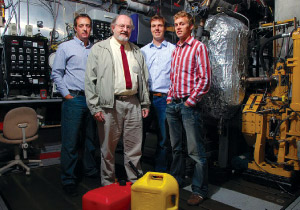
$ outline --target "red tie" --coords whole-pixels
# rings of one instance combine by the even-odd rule
[[[121,50],[122,60],[124,72],[126,83],[126,89],[130,89],[132,88],[132,84],[129,68],[128,62],[126,54],[124,50],[124,45],[121,45],[120,50]]]

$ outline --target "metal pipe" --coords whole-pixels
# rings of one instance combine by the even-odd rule
[[[131,0],[127,0],[127,7],[133,10],[139,11],[145,13],[149,13],[149,12],[151,9],[151,7],[140,3],[134,2]]]
[[[29,0],[27,0],[27,25],[29,25]]]
[[[273,80],[275,79],[271,77],[248,77],[250,78],[246,78],[245,81],[247,83],[267,83],[272,81]]]
[[[54,15],[53,13],[54,17],[53,16],[54,20],[53,29],[51,35],[50,44],[51,46],[55,38],[55,34],[56,22],[56,17],[57,19],[56,13],[57,15],[56,6],[56,0],[54,0]]]
[[[18,1],[18,17],[17,30],[17,34],[20,35],[20,10],[21,4],[20,6],[21,1],[19,0]]]
[[[137,2],[145,4],[150,4],[151,2],[151,0],[137,0]]]
[[[300,141],[297,141],[297,152],[298,160],[300,160]]]
[[[200,40],[203,34],[205,23],[209,13],[209,10],[211,2],[212,1],[208,0],[204,6],[205,8],[206,6],[207,11],[206,9],[206,14],[204,14],[204,15],[200,20],[200,21],[197,31],[196,35],[196,39]]]

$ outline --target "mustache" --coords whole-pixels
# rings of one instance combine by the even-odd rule
[[[122,32],[119,34],[129,35],[129,33],[127,32]]]

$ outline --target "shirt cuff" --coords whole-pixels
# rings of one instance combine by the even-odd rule
[[[194,98],[193,100],[190,96],[186,101],[186,102],[188,105],[194,107],[192,106],[196,106],[197,102],[194,101]]]
[[[64,97],[70,94],[69,90],[65,89],[67,90],[62,90],[61,93],[62,96]]]

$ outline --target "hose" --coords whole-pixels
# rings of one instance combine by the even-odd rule
[[[261,64],[262,67],[265,72],[267,72],[267,68],[266,68],[263,55],[263,51],[266,45],[270,43],[270,42],[275,40],[278,39],[290,36],[292,34],[279,34],[277,35],[276,35],[272,37],[271,37],[264,42],[261,47],[259,53],[259,57]]]

